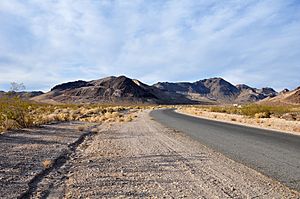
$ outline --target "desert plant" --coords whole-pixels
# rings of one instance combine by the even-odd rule
[[[78,129],[79,131],[83,131],[87,128],[84,126],[78,126]]]
[[[7,130],[39,125],[53,122],[54,121],[80,121],[101,123],[105,121],[108,122],[125,121],[124,115],[129,115],[133,113],[130,109],[134,109],[133,107],[101,105],[72,105],[74,104],[56,105],[42,104],[29,101],[23,100],[17,97],[2,97],[0,100],[0,132]],[[127,120],[133,120],[132,119],[125,119]]]
[[[33,121],[29,114],[31,108],[32,108],[29,103],[23,101],[17,97],[9,98],[11,97],[5,97],[0,99],[0,124],[2,128],[2,130],[8,130],[12,128],[26,127],[31,126]]]
[[[42,165],[44,169],[48,169],[53,165],[53,161],[49,159],[47,159],[43,161],[42,164]]]
[[[218,112],[232,114],[237,114],[244,115],[246,116],[255,118],[256,117],[268,118],[272,115],[280,116],[286,113],[296,112],[300,112],[300,110],[299,106],[271,106],[254,104],[250,104],[248,105],[244,105],[240,107],[230,106],[217,106],[209,107],[208,111],[214,112]],[[206,110],[203,107],[199,109]]]
[[[271,113],[267,111],[268,112],[260,112],[255,114],[255,118],[270,118]]]

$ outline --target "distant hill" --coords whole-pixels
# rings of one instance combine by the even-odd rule
[[[255,102],[268,97],[273,97],[277,95],[277,93],[274,89],[270,88],[260,88],[262,89],[253,88],[244,84],[240,84],[235,86],[225,80],[221,78],[211,78],[197,81],[192,83],[186,82],[173,83],[165,82],[160,82],[153,85],[153,86],[165,91],[180,93],[190,98],[197,95],[201,98],[207,98],[208,100],[215,101],[223,103],[244,103]]]
[[[290,91],[287,89],[285,89],[278,94],[278,96],[271,98],[266,98],[258,103],[264,104],[277,105],[296,105],[300,104],[300,87],[299,87],[295,89],[291,91]]]
[[[26,92],[28,91],[16,92],[12,91],[8,92],[0,91],[0,97],[5,97],[3,96],[10,97],[19,97],[23,99],[28,99],[44,94],[42,91],[36,91]]]

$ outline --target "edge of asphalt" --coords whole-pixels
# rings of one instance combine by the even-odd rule
[[[198,118],[206,120],[216,121],[217,122],[230,124],[239,126],[243,126],[251,128],[255,128],[265,130],[270,131],[270,133],[289,134],[293,136],[300,136],[300,134],[295,134],[295,132],[283,131],[279,131],[281,130],[259,127],[258,127],[254,125],[244,125],[240,123],[236,123],[228,121],[221,120],[203,117],[185,113],[180,112],[175,108],[171,108],[174,112],[180,114],[185,115],[191,117]],[[258,170],[254,167],[248,164],[238,160],[234,159],[218,150],[201,142],[199,142],[202,146],[209,149],[213,151],[213,153],[215,153],[224,156],[234,162],[244,165],[244,166],[249,168],[260,174],[269,178],[284,186],[290,190],[293,191],[298,192],[300,191],[296,189],[288,186],[284,183],[280,181],[272,176],[266,174]],[[164,126],[166,126],[157,120],[154,120],[154,121],[159,123]],[[151,110],[148,114],[150,115],[151,112],[155,110]],[[175,130],[184,134],[186,134],[181,131]],[[160,109],[160,110],[167,109],[169,108],[162,108],[164,109]]]
[[[224,120],[212,118],[201,116],[191,114],[179,111],[177,110],[179,109],[174,109],[174,113],[175,112],[179,114],[185,115],[193,117],[198,118],[209,120],[225,123],[236,125],[249,127],[254,128],[266,130],[280,133],[296,135],[296,136],[300,136],[300,132],[290,131],[276,129],[272,128],[268,128],[250,124],[237,122]]]

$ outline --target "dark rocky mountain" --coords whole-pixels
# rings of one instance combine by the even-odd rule
[[[57,90],[57,91],[61,90],[74,89],[82,87],[87,86],[88,82],[83,81],[81,80],[77,80],[79,81],[70,82],[61,84],[56,86],[51,89],[51,91]]]
[[[140,82],[140,81],[131,79],[124,76],[116,77],[113,76],[105,78],[91,81],[79,81],[64,83],[56,86],[51,89],[51,91],[43,95],[33,98],[33,100],[44,102],[80,103],[156,103],[165,104],[188,103],[195,103],[197,102],[187,98],[183,95],[178,93],[171,93],[167,91],[162,91],[155,87],[149,86]]]
[[[253,88],[244,84],[240,84],[235,86],[225,80],[221,78],[209,78],[211,79],[206,79],[194,82],[194,83],[183,82],[178,83],[160,82],[153,85],[153,86],[161,89],[165,91],[180,93],[186,95],[189,99],[196,95],[199,97],[206,98],[212,101],[217,101],[223,103],[245,103],[254,102],[258,101],[267,97],[272,97],[277,95],[277,93],[274,89],[270,88],[263,88],[261,89]]]

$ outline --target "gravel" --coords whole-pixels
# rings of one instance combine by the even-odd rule
[[[74,143],[76,143],[87,132],[81,132],[77,130],[78,126],[82,124],[78,122],[74,122],[70,123],[64,123],[48,125],[45,125],[39,128],[26,129],[0,134],[0,198],[27,198],[35,189],[40,180],[50,172],[54,166],[61,164],[69,153]],[[43,162],[47,160],[54,165],[49,165],[49,167],[44,167]]]

